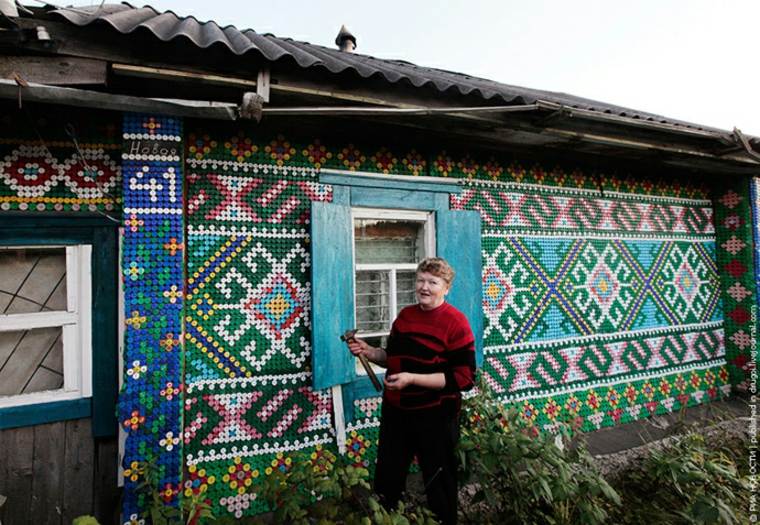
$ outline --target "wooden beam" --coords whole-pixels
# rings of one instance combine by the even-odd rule
[[[376,96],[371,96],[359,94],[353,94],[329,87],[323,88],[306,85],[301,85],[286,81],[279,81],[273,80],[270,86],[270,91],[316,96],[340,100],[388,107],[413,108],[419,107],[419,104],[410,103],[399,100],[390,101],[386,98],[379,98]]]
[[[66,57],[24,56],[0,56],[0,77],[12,80],[17,73],[24,81],[52,85],[105,85],[107,80],[107,61],[82,58]]]
[[[624,169],[630,169],[631,161],[645,165],[654,166],[653,162],[675,166],[679,169],[715,175],[721,174],[730,175],[757,173],[758,166],[750,161],[743,161],[736,159],[718,159],[714,157],[700,157],[676,152],[677,148],[667,151],[641,147],[636,149],[616,143],[583,140],[578,136],[562,136],[555,134],[517,131],[506,129],[478,130],[474,128],[466,129],[457,125],[451,118],[435,118],[435,126],[421,124],[418,119],[392,121],[384,117],[378,118],[369,116],[361,120],[370,123],[371,129],[382,129],[386,126],[399,126],[409,129],[420,141],[424,135],[434,144],[445,144],[450,140],[455,142],[459,140],[483,148],[538,159],[537,154],[543,158],[555,154],[565,162],[577,162],[569,159],[582,158],[590,166],[609,165],[606,163],[625,165]],[[349,117],[327,117],[333,126],[342,127],[341,122],[345,122],[347,126],[356,122]],[[315,125],[319,120],[305,120],[301,118],[297,122],[300,129],[307,125]],[[323,123],[318,126],[323,130],[328,126]]]
[[[270,100],[270,71],[268,67],[260,69],[258,73],[257,80],[257,85],[256,90],[257,94],[261,96],[264,103],[268,103]]]
[[[0,80],[0,98],[30,102],[58,104],[71,106],[130,112],[145,112],[193,118],[221,120],[238,120],[237,105],[204,101],[162,100],[123,95],[119,95],[66,87],[48,86],[37,84],[30,84],[26,87],[18,86],[15,82],[7,80]]]
[[[207,74],[173,69],[118,63],[113,63],[111,66],[113,72],[120,75],[144,78],[154,78],[164,80],[180,80],[197,82],[203,84],[219,85],[242,88],[250,90],[257,87],[257,82],[253,80],[223,75]]]

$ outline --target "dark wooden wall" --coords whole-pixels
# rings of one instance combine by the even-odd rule
[[[69,525],[74,517],[87,514],[96,516],[102,525],[117,523],[120,503],[117,485],[117,463],[118,447],[116,438],[101,439],[95,440],[92,436],[91,419],[87,418],[0,431],[0,493],[8,498],[4,506],[0,508],[0,520],[3,525]]]

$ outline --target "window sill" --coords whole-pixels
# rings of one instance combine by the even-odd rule
[[[80,398],[78,399],[57,401],[32,405],[21,405],[0,409],[0,430],[19,427],[30,426],[66,420],[77,419],[92,416],[91,398]]]

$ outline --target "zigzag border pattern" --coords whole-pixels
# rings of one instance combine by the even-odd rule
[[[498,191],[492,188],[478,189],[481,184],[464,184],[476,187],[463,190],[461,194],[451,197],[453,208],[479,211],[484,228],[507,228],[512,234],[525,230],[532,232],[549,231],[553,236],[559,232],[587,232],[607,234],[611,232],[622,232],[626,235],[663,234],[676,238],[712,238],[714,234],[712,211],[709,201],[665,202],[660,203],[652,200],[618,198],[612,199],[588,192],[580,196],[571,192],[536,192]]]
[[[672,368],[698,362],[715,362],[725,356],[722,327],[711,331],[683,332],[674,334],[645,337],[629,336],[624,340],[604,343],[598,342],[584,345],[505,354],[489,352],[485,360],[483,372],[492,388],[499,394],[541,390],[613,377],[630,378],[643,373],[662,373]]]

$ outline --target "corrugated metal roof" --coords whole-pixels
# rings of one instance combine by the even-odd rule
[[[81,27],[92,24],[109,25],[122,34],[135,34],[139,30],[147,30],[157,38],[165,42],[184,37],[201,49],[220,44],[239,56],[254,52],[273,62],[292,58],[301,68],[323,68],[334,74],[353,72],[364,78],[377,77],[391,83],[407,82],[416,87],[432,86],[441,92],[454,90],[463,95],[475,94],[489,101],[500,100],[508,104],[530,104],[540,100],[552,102],[570,107],[695,129],[721,131],[716,129],[562,93],[519,87],[448,71],[418,66],[402,60],[380,59],[357,53],[345,53],[336,49],[266,34],[260,34],[250,29],[240,30],[232,26],[221,27],[213,21],[201,22],[192,16],[180,17],[171,11],[161,12],[149,6],[139,8],[126,3],[87,8],[59,9],[50,11]]]

